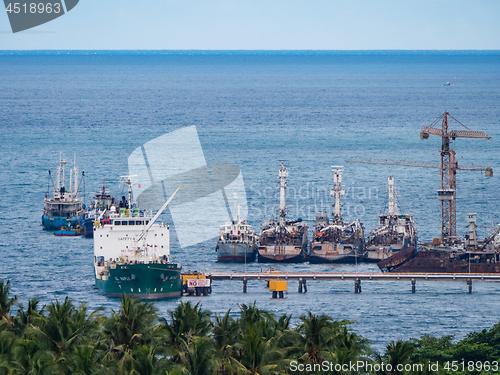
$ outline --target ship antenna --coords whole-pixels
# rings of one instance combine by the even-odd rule
[[[239,224],[240,222],[240,205],[237,205],[237,200],[238,196],[237,193],[234,193],[233,196],[233,198],[235,202],[235,210],[237,214],[236,223]]]
[[[286,178],[288,177],[288,173],[283,161],[282,161],[279,169],[279,173],[278,175],[280,182],[280,204],[279,211],[280,227],[283,228],[286,226],[286,212],[285,197],[285,193],[287,186]]]
[[[394,215],[398,214],[398,208],[396,196],[396,191],[394,183],[394,177],[389,175],[388,180],[388,210],[389,210],[388,214],[390,215]]]
[[[137,176],[135,175],[130,175],[128,176],[121,176],[121,182],[127,186],[128,188],[128,207],[129,211],[131,209],[132,201],[132,185],[138,182],[138,180],[136,180]]]
[[[345,194],[345,190],[343,190],[341,185],[342,179],[342,170],[343,166],[331,166],[334,173],[334,185],[333,189],[329,192],[334,196],[335,200],[333,207],[334,207],[334,212],[333,212],[335,224],[341,224],[343,220],[342,217],[342,203],[340,203],[340,197]]]

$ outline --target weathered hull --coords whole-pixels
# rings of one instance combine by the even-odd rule
[[[82,234],[81,231],[71,230],[62,230],[58,231],[54,231],[54,235],[56,236],[71,237],[75,236],[79,236]]]
[[[270,255],[272,254],[267,255],[260,252],[258,254],[258,262],[261,263],[301,263],[306,261],[306,255],[304,251],[302,251],[297,254],[280,254]]]
[[[83,224],[83,233],[84,237],[89,238],[93,238],[94,228],[94,218],[86,218]]]
[[[338,244],[327,241],[323,242],[315,242],[317,241],[311,243],[311,250],[309,256],[309,262],[313,264],[333,263],[352,264],[358,263],[362,261],[363,255],[364,247],[361,241],[357,241],[353,244]]]
[[[401,251],[401,249],[393,250],[395,249],[387,248],[380,248],[375,250],[369,249],[368,248],[362,259],[362,262],[369,263],[377,263],[379,262],[387,259]]]
[[[181,267],[176,264],[168,263],[152,263],[148,264],[121,264],[111,265],[109,271],[109,275],[96,275],[96,286],[103,291],[104,294],[113,297],[119,297],[125,294],[142,299],[160,299],[181,296],[182,290]]]
[[[257,246],[253,244],[237,242],[228,242],[223,243],[219,242],[217,245],[217,260],[220,262],[254,262],[257,250]]]
[[[314,264],[334,263],[345,264],[353,264],[358,263],[362,261],[362,257],[353,255],[327,255],[329,254],[324,255],[310,254],[309,257],[309,263]]]
[[[307,243],[305,242],[301,247],[290,245],[276,245],[260,246],[258,249],[258,263],[301,263],[307,261]]]
[[[416,250],[414,246],[409,247],[400,251],[389,257],[385,259],[378,262],[377,265],[382,271],[386,272],[390,272],[394,271],[399,267],[416,255]]]
[[[46,215],[42,215],[42,221],[43,229],[53,231],[59,230],[64,227],[75,227],[81,223],[83,219],[83,215],[69,218],[67,217],[49,217]]]
[[[399,266],[393,268],[390,272],[423,273],[500,273],[500,255],[495,253],[481,253],[476,260],[473,254],[469,260],[469,253],[459,252],[429,250],[422,250],[417,252],[408,260]]]

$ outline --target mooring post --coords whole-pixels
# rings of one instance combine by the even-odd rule
[[[472,281],[471,279],[467,279],[467,284],[469,288],[469,294],[473,293],[472,292]]]
[[[269,280],[267,280],[266,283],[266,288],[269,288]]]
[[[359,279],[355,279],[355,293],[361,293],[362,289],[361,291],[361,280]]]
[[[247,281],[245,277],[243,280],[243,293],[247,293]]]
[[[303,285],[304,293],[307,293],[307,290],[306,279],[303,279],[302,283]]]
[[[298,282],[299,282],[298,287],[298,293],[302,293],[303,292],[302,279],[299,279]]]
[[[416,291],[416,280],[414,279],[411,280],[412,289],[412,293],[415,293]]]

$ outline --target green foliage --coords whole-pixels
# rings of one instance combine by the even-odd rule
[[[309,312],[299,317],[300,322],[295,326],[290,326],[291,314],[278,316],[257,307],[256,303],[240,306],[239,314],[232,316],[231,311],[213,317],[210,312],[202,309],[201,304],[181,301],[173,311],[165,312],[168,319],[160,318],[154,304],[123,295],[120,308],[108,317],[101,315],[102,308],[90,313],[84,303],[76,307],[67,296],[63,302],[55,301],[40,308],[38,299],[30,300],[26,310],[20,305],[14,316],[11,311],[16,299],[9,296],[10,282],[0,282],[0,375],[50,375],[54,374],[103,375],[216,375],[334,374],[351,375],[365,374],[375,375],[375,371],[325,370],[319,367],[324,360],[333,365],[362,361],[373,365],[382,363],[392,365],[392,370],[385,369],[376,373],[383,375],[437,375],[484,374],[493,372],[444,369],[445,363],[460,363],[471,360],[492,362],[500,360],[500,323],[488,330],[472,333],[456,343],[451,335],[438,338],[427,335],[408,341],[391,341],[381,354],[372,353],[369,341],[355,333],[349,328],[352,322],[334,320],[330,317]],[[426,364],[416,370],[397,369],[397,365],[410,365]],[[441,365],[437,371],[426,366],[437,361]],[[294,372],[291,367],[292,361],[301,367]]]

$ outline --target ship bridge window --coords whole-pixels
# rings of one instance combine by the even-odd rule
[[[135,221],[131,220],[130,222],[129,220],[129,225],[135,225]]]
[[[117,220],[115,220],[114,223],[114,225],[121,225],[121,221]]]
[[[146,220],[145,224],[148,225],[149,221],[150,220]]]
[[[135,224],[138,225],[143,225],[143,221],[135,221]]]
[[[122,225],[128,225],[128,221],[127,220],[123,220],[125,221],[122,221]]]

